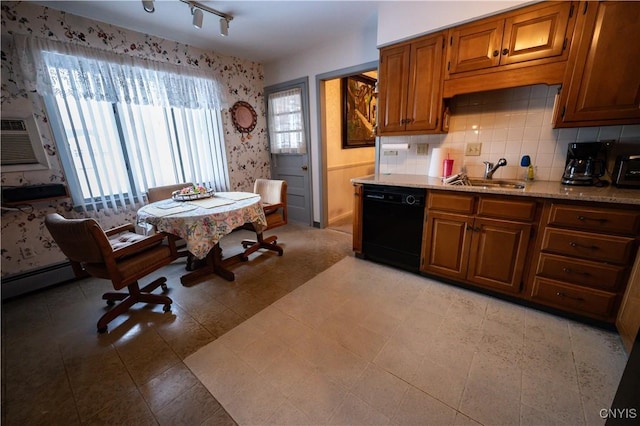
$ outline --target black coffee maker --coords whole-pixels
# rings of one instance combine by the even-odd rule
[[[568,149],[565,170],[561,182],[566,185],[596,186],[600,186],[604,184],[599,178],[605,174],[606,160],[606,154],[605,145],[601,142],[587,142],[585,143],[570,143]]]

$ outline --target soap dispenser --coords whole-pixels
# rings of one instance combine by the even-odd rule
[[[534,180],[534,168],[532,164],[531,165],[530,155],[526,155],[522,157],[521,161],[521,165],[522,167],[526,167],[527,169],[525,176],[525,180],[531,181]]]

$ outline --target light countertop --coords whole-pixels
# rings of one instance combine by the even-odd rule
[[[537,181],[525,182],[524,189],[515,189],[495,187],[467,186],[452,185],[444,184],[440,178],[430,177],[423,175],[397,174],[377,174],[351,179],[351,183],[413,187],[429,189],[444,189],[453,191],[523,196],[564,200],[587,201],[635,205],[640,206],[640,189],[623,189],[610,185],[605,187],[581,186],[573,186],[563,185],[557,181]]]

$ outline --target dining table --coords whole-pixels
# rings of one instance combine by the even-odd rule
[[[267,223],[259,194],[247,192],[218,192],[205,198],[180,200],[172,198],[147,204],[137,211],[137,221],[140,225],[151,224],[157,231],[168,233],[183,239],[186,243],[186,249],[197,259],[206,260],[204,267],[192,271],[182,276],[180,281],[184,285],[188,285],[209,274],[216,274],[230,281],[235,280],[235,275],[227,266],[242,259],[242,253],[224,259],[219,241],[226,235],[247,223],[251,223],[258,234],[266,228]]]

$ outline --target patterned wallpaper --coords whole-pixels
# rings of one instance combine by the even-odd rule
[[[50,165],[50,170],[0,173],[1,186],[13,186],[49,183],[64,183],[64,177],[42,101],[37,95],[27,92],[23,87],[19,68],[11,52],[12,34],[27,34],[173,64],[208,70],[226,86],[226,100],[229,107],[240,100],[250,103],[259,115],[257,125],[250,138],[242,137],[233,126],[227,110],[223,111],[225,138],[231,190],[252,190],[254,178],[269,176],[269,163],[263,95],[264,78],[262,64],[227,56],[80,17],[28,2],[3,2],[1,6],[2,46],[1,68],[2,76],[1,101],[2,117],[8,117],[25,106],[35,117]],[[18,212],[2,212],[1,273],[3,277],[64,261],[65,257],[52,244],[52,240],[44,225],[44,216],[56,211],[67,217],[78,217],[71,209],[70,199],[33,203],[31,208]],[[105,229],[128,222],[135,222],[135,212],[109,216],[100,211],[93,215]],[[21,253],[27,249],[36,255],[25,258]]]

